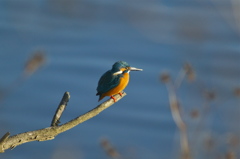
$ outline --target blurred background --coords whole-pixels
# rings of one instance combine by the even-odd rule
[[[125,90],[127,96],[97,116],[58,136],[53,140],[42,142],[32,142],[21,145],[0,155],[0,159],[40,159],[44,158],[53,159],[97,159],[113,158],[136,159],[181,158],[181,148],[179,131],[173,119],[169,105],[169,95],[165,85],[160,80],[160,74],[167,71],[173,81],[180,81],[175,90],[179,101],[182,118],[186,124],[191,154],[191,158],[202,159],[235,159],[240,158],[240,16],[240,0],[115,0],[12,0],[0,0],[0,136],[9,131],[13,135],[50,126],[51,121],[57,107],[65,91],[69,91],[71,95],[70,101],[61,119],[62,124],[88,111],[98,105],[96,94],[97,83],[101,75],[110,68],[114,62],[121,60],[128,62],[133,67],[142,68],[144,72],[131,72],[131,81]],[[183,75],[183,66],[188,61],[194,72],[194,80],[188,81]],[[105,147],[110,147],[112,153]]]

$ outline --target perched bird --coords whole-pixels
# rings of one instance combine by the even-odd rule
[[[105,97],[106,96],[110,96],[116,103],[116,100],[113,95],[119,94],[122,95],[121,91],[122,92],[128,84],[129,80],[129,72],[132,71],[142,71],[142,69],[140,69],[132,67],[127,63],[123,61],[119,61],[115,63],[114,64],[111,70],[109,70],[102,75],[98,83],[97,90],[97,94],[95,95],[99,95],[99,101]]]

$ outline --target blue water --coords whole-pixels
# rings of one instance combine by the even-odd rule
[[[179,134],[171,115],[166,87],[159,80],[160,73],[167,71],[172,75],[172,79],[175,79],[184,63],[189,62],[193,67],[196,73],[196,82],[190,83],[184,81],[177,91],[184,113],[184,119],[188,125],[190,141],[196,141],[192,148],[194,158],[212,158],[216,156],[224,156],[230,147],[240,158],[240,151],[239,144],[233,148],[228,145],[227,136],[233,134],[240,140],[240,114],[239,99],[233,95],[233,90],[240,85],[240,30],[232,10],[231,3],[223,0],[216,3],[212,1],[150,1],[146,0],[140,1],[108,1],[46,0],[24,0],[20,1],[8,0],[0,0],[0,87],[2,91],[12,85],[22,72],[26,61],[35,51],[40,50],[44,51],[47,59],[46,64],[12,91],[0,104],[0,136],[9,131],[12,135],[49,126],[53,115],[65,91],[69,91],[71,95],[70,101],[62,117],[61,122],[66,122],[84,113],[98,105],[96,94],[96,88],[98,80],[102,74],[110,68],[114,62],[121,60],[128,62],[131,66],[142,68],[144,72],[131,72],[131,81],[125,90],[127,96],[97,116],[58,136],[52,141],[26,143],[11,150],[7,150],[4,154],[0,154],[0,158],[14,159],[69,158],[99,159],[108,157],[100,146],[101,138],[107,138],[124,158],[148,159],[167,158],[178,158],[180,150]],[[196,137],[196,126],[200,119],[192,119],[188,114],[195,109],[201,111],[206,100],[203,95],[205,90],[215,91],[216,99],[209,103],[210,108],[204,119],[204,123]],[[203,142],[208,136],[212,136],[215,144],[213,150],[208,150]]]

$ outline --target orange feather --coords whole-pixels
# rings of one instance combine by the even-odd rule
[[[99,99],[99,101],[105,97],[108,96],[112,96],[122,92],[126,87],[128,85],[129,79],[130,78],[129,73],[125,73],[124,72],[123,77],[120,78],[120,82],[119,85],[118,85],[107,92],[102,94],[101,95]]]

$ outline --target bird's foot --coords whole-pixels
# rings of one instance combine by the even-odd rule
[[[121,96],[123,95],[122,92],[117,93]]]
[[[111,97],[114,101],[114,104],[116,102],[116,98],[114,96],[110,96],[110,99]]]

